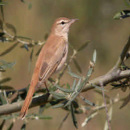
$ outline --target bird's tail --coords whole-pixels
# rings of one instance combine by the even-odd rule
[[[20,113],[20,118],[23,119],[24,119],[26,115],[30,104],[32,100],[32,96],[33,96],[35,90],[35,86],[34,85],[30,85],[29,90],[28,92],[25,100]]]

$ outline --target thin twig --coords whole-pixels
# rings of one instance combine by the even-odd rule
[[[103,89],[104,89],[102,81],[100,81],[100,85],[102,88],[102,93],[105,107],[107,119],[108,127],[109,130],[111,130],[110,119],[109,121],[108,109],[106,103],[105,95]]]

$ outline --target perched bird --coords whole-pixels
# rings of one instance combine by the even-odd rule
[[[20,113],[20,116],[23,120],[26,114],[27,114],[28,108],[31,102],[33,94],[34,94],[35,88],[40,86],[45,83],[46,80],[54,73],[62,68],[66,60],[68,52],[68,35],[69,29],[71,24],[75,22],[78,19],[70,19],[63,17],[57,19],[56,20],[53,25],[51,29],[51,32],[48,38],[39,55],[37,60],[33,74],[30,85],[29,90],[28,92],[25,100]]]

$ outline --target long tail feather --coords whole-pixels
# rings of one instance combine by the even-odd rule
[[[32,96],[33,96],[35,90],[35,86],[33,85],[34,86],[30,85],[29,90],[23,105],[20,113],[20,118],[23,119],[24,119],[26,115],[30,104],[32,100]]]

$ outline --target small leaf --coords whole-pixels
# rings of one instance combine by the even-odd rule
[[[63,88],[57,85],[55,85],[55,87],[64,92],[68,93],[72,93],[73,91],[72,90]]]
[[[4,21],[4,13],[3,6],[0,6],[0,8],[2,16],[2,21]],[[2,24],[2,28],[3,30],[3,26]]]
[[[0,84],[0,89],[3,90],[12,90],[10,89],[14,90],[14,88],[10,86],[6,85],[2,85],[2,87]]]
[[[28,3],[28,9],[30,10],[32,7],[32,3]]]
[[[27,43],[26,45],[25,43],[23,47],[28,51],[29,51]]]
[[[94,84],[91,84],[91,86],[95,87],[97,89],[103,91],[107,91],[105,89],[98,86]]]
[[[81,80],[82,82],[81,78],[80,78],[75,88],[75,92],[80,91],[82,86],[81,85]]]
[[[8,29],[10,29],[16,36],[16,28],[14,27],[15,26],[9,23],[7,23],[5,24]]]
[[[4,5],[8,2],[0,2],[0,6]]]
[[[82,73],[82,71],[79,64],[78,63],[75,59],[73,59],[75,66],[80,73]]]
[[[122,62],[123,62],[126,55],[130,47],[130,35],[129,38],[123,49],[123,50],[120,56]]]
[[[117,20],[120,19],[122,19],[130,17],[130,10],[123,10],[120,12],[116,13],[114,17],[113,18]]]
[[[83,101],[91,106],[96,106],[95,103],[93,103],[86,99],[82,96],[80,96]]]
[[[60,103],[60,104],[55,105],[51,108],[60,108],[64,106],[64,103]]]
[[[1,124],[0,125],[0,130],[3,130],[3,128],[6,122],[6,120],[3,120]]]
[[[52,92],[49,93],[53,95],[53,97],[55,97],[57,99],[64,99],[65,97],[65,95],[60,93]]]
[[[79,78],[77,79],[82,78],[76,74],[72,72],[68,72],[70,76],[74,77],[75,78]]]
[[[16,36],[16,38],[18,38],[26,40],[32,40],[32,39],[27,37],[21,36]]]
[[[72,87],[72,91],[74,91],[76,86],[76,79],[74,79]]]
[[[40,47],[36,54],[36,56],[38,56],[42,48],[43,47]]]
[[[9,77],[7,78],[3,78],[5,79],[0,80],[0,84],[2,84],[11,80],[11,78]]]
[[[17,63],[15,62],[7,62],[3,60],[0,60],[0,61],[2,64],[1,66],[0,64],[0,69],[4,69],[3,70],[7,68],[11,68]]]
[[[69,84],[67,82],[67,85],[66,85],[69,90],[71,88]]]
[[[3,104],[7,104],[7,102],[2,92],[0,92],[0,100],[2,104],[3,106]]]
[[[0,32],[0,37],[1,37],[6,34],[4,32]]]
[[[95,92],[101,96],[102,96],[102,92],[98,90],[94,90]],[[110,97],[109,96],[105,94],[105,98],[109,99]]]
[[[120,109],[121,109],[127,105],[130,101],[130,94],[126,97],[125,97],[123,102],[121,106],[120,105]]]
[[[24,123],[21,128],[21,130],[26,130],[26,124]]]
[[[72,119],[74,126],[78,129],[76,117],[74,112],[74,108],[72,104],[71,103],[70,107]]]
[[[30,55],[30,61],[32,61],[33,53],[34,52],[33,47]]]
[[[3,52],[1,54],[0,52],[0,56],[3,56],[12,51],[18,44],[18,42],[15,43]]]
[[[8,130],[12,130],[14,123],[13,121],[7,129]]]
[[[45,105],[40,105],[39,110],[39,114],[42,114],[45,108]]]
[[[68,112],[60,124],[59,128],[57,129],[60,130],[64,122],[65,122],[69,115],[69,114]]]
[[[87,47],[87,46],[90,41],[88,41],[80,47],[79,48],[77,51],[81,51]]]

